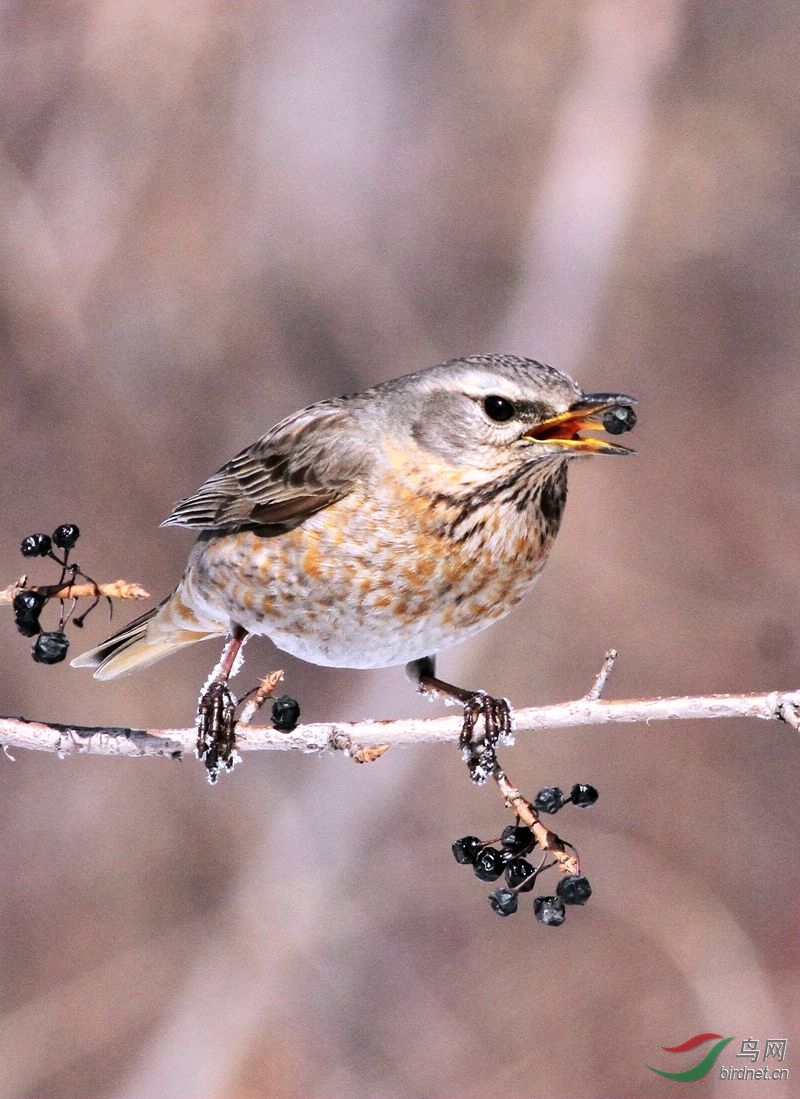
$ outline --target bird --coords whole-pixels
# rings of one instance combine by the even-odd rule
[[[508,731],[508,703],[436,678],[436,654],[501,620],[531,589],[547,560],[562,519],[567,493],[567,469],[573,459],[593,455],[629,455],[634,451],[600,434],[620,435],[635,426],[637,399],[621,393],[585,393],[569,375],[543,362],[511,355],[487,354],[456,359],[384,382],[358,393],[320,401],[285,418],[226,463],[193,494],[178,502],[162,526],[186,527],[198,533],[181,580],[163,602],[71,662],[104,681],[131,673],[206,638],[228,639],[202,706],[199,749],[210,768],[229,763],[231,730],[227,728],[227,746],[213,747],[232,712],[227,683],[242,644],[250,635],[266,635],[277,648],[314,665],[368,670],[403,665],[418,688],[465,705],[465,744],[480,712],[487,720],[487,734]],[[472,777],[483,782],[493,755],[472,752]]]

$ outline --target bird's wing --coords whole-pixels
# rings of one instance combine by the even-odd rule
[[[279,530],[294,526],[308,516],[347,495],[368,472],[375,459],[374,451],[352,413],[341,400],[319,403],[290,416],[236,456],[205,482],[194,494],[178,503],[162,526],[174,525],[219,532],[228,532],[247,527],[276,526]]]

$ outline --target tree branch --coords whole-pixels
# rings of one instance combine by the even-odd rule
[[[759,694],[721,695],[604,701],[590,697],[548,706],[519,709],[515,715],[515,732],[522,734],[609,723],[738,718],[756,718],[781,721],[800,731],[800,690]],[[238,751],[269,750],[319,751],[344,747],[350,752],[355,746],[415,744],[430,742],[458,742],[464,721],[461,716],[390,721],[328,722],[301,725],[291,732],[241,723],[236,727]],[[46,723],[6,717],[0,719],[0,746],[54,752],[62,756],[77,754],[180,757],[194,752],[197,736],[196,729],[141,729]]]
[[[90,583],[38,584],[28,583],[26,576],[22,576],[13,584],[0,591],[0,605],[12,603],[15,595],[22,589],[40,591],[49,598],[91,598],[100,597],[124,600],[141,600],[149,598],[149,593],[139,584],[122,580],[98,584]]]

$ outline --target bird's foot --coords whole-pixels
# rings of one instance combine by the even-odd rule
[[[196,722],[197,730],[197,756],[205,764],[210,784],[216,783],[221,771],[230,772],[237,761],[235,729],[237,724],[235,713],[236,703],[226,683],[222,681],[213,681],[205,690],[199,700]]]
[[[481,690],[475,691],[456,686],[436,677],[435,656],[427,656],[410,662],[406,667],[407,674],[421,692],[433,697],[439,696],[449,701],[463,706],[464,718],[459,741],[462,757],[467,764],[472,781],[479,784],[485,783],[490,777],[498,777],[502,772],[498,763],[496,751],[498,744],[513,744],[513,715],[511,706],[507,699],[494,697]]]
[[[241,649],[247,638],[247,633],[241,626],[233,625],[223,648],[220,658],[200,694],[196,718],[197,736],[196,755],[205,764],[209,782],[215,785],[221,772],[231,772],[239,759],[236,749],[236,702],[228,686],[229,677],[235,673],[241,659]]]
[[[464,718],[459,744],[472,781],[482,785],[499,770],[496,748],[499,743],[511,743],[513,736],[513,718],[511,706],[507,699],[498,699],[482,691],[469,692],[463,700]],[[482,718],[483,730],[477,728]]]

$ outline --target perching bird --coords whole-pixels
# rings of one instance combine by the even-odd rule
[[[630,454],[631,450],[585,430],[620,434],[635,425],[634,398],[619,394],[584,394],[569,376],[545,364],[512,356],[488,355],[456,360],[390,381],[355,395],[321,401],[286,418],[227,463],[175,509],[163,525],[192,527],[200,533],[178,587],[158,606],[71,663],[94,668],[99,680],[127,674],[192,643],[214,637],[231,637],[219,681],[227,679],[237,650],[248,634],[267,635],[278,648],[314,664],[348,668],[376,668],[406,663],[421,687],[446,688],[434,675],[434,655],[503,618],[528,591],[543,567],[560,525],[567,492],[567,465],[571,458],[592,454]],[[450,692],[466,703],[475,694],[453,688]]]

